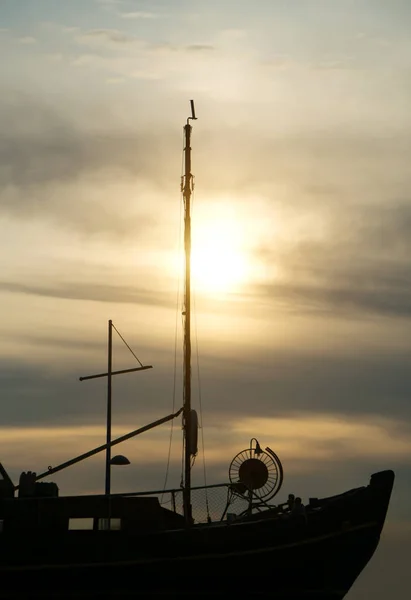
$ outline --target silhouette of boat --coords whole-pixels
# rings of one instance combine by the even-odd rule
[[[272,504],[283,483],[283,469],[279,457],[268,446],[264,451],[255,437],[233,460],[229,469],[229,482],[213,486],[191,487],[192,458],[197,452],[197,414],[191,407],[191,345],[190,341],[191,293],[190,285],[191,219],[190,205],[193,183],[191,171],[191,120],[195,119],[194,104],[191,100],[191,116],[184,127],[185,143],[185,171],[182,181],[185,217],[184,370],[184,404],[179,411],[115,440],[111,440],[111,377],[118,374],[150,368],[141,364],[135,369],[113,372],[111,364],[113,323],[109,321],[108,372],[87,377],[108,377],[107,443],[40,474],[22,472],[18,487],[14,484],[0,463],[0,597],[82,598],[161,597],[173,598],[264,597],[279,600],[336,600],[344,597],[372,556],[378,544],[385,520],[394,481],[394,471],[388,470],[372,474],[368,485],[327,498],[310,498],[305,508],[291,498],[285,504]],[[124,456],[111,457],[111,450],[115,445],[183,414],[184,444],[184,477],[181,488],[114,495],[110,490],[110,466],[127,462]],[[56,484],[40,480],[102,451],[106,451],[106,487],[104,495],[60,496]],[[196,512],[196,501],[201,497],[207,509],[203,519]],[[74,529],[72,523],[86,520],[90,529]],[[159,502],[162,497],[169,497],[168,509]]]

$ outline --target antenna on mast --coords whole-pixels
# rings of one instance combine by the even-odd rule
[[[194,100],[190,100],[191,112],[191,117],[188,117],[187,120],[187,125],[189,125],[189,121],[192,120],[197,120],[197,118],[195,114],[195,111]]]
[[[190,101],[192,116],[188,118],[194,120],[196,120],[197,119],[195,115],[195,113],[194,100],[190,100]]]

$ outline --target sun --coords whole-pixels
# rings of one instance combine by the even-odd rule
[[[237,291],[247,280],[249,273],[249,267],[246,252],[244,246],[240,223],[228,218],[201,219],[199,224],[193,227],[191,263],[191,273],[193,290],[210,294],[223,294]]]

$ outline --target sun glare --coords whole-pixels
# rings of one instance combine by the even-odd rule
[[[249,275],[249,269],[247,257],[242,241],[241,228],[239,224],[228,219],[211,220],[202,221],[193,231],[191,269],[193,286],[194,290],[212,294],[233,292],[240,288],[246,281]]]

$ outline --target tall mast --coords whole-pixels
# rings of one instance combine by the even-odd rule
[[[194,105],[194,101],[190,99],[191,107],[191,117],[187,118],[187,122],[184,128],[185,145],[184,149],[185,157],[185,168],[182,183],[182,188],[184,207],[184,233],[185,267],[184,312],[184,386],[183,396],[184,400],[183,417],[183,425],[185,442],[184,479],[183,500],[186,525],[190,526],[192,522],[191,491],[191,455],[192,451],[191,428],[191,197],[193,189],[193,177],[191,171],[191,132],[192,128],[188,121],[196,119]]]

